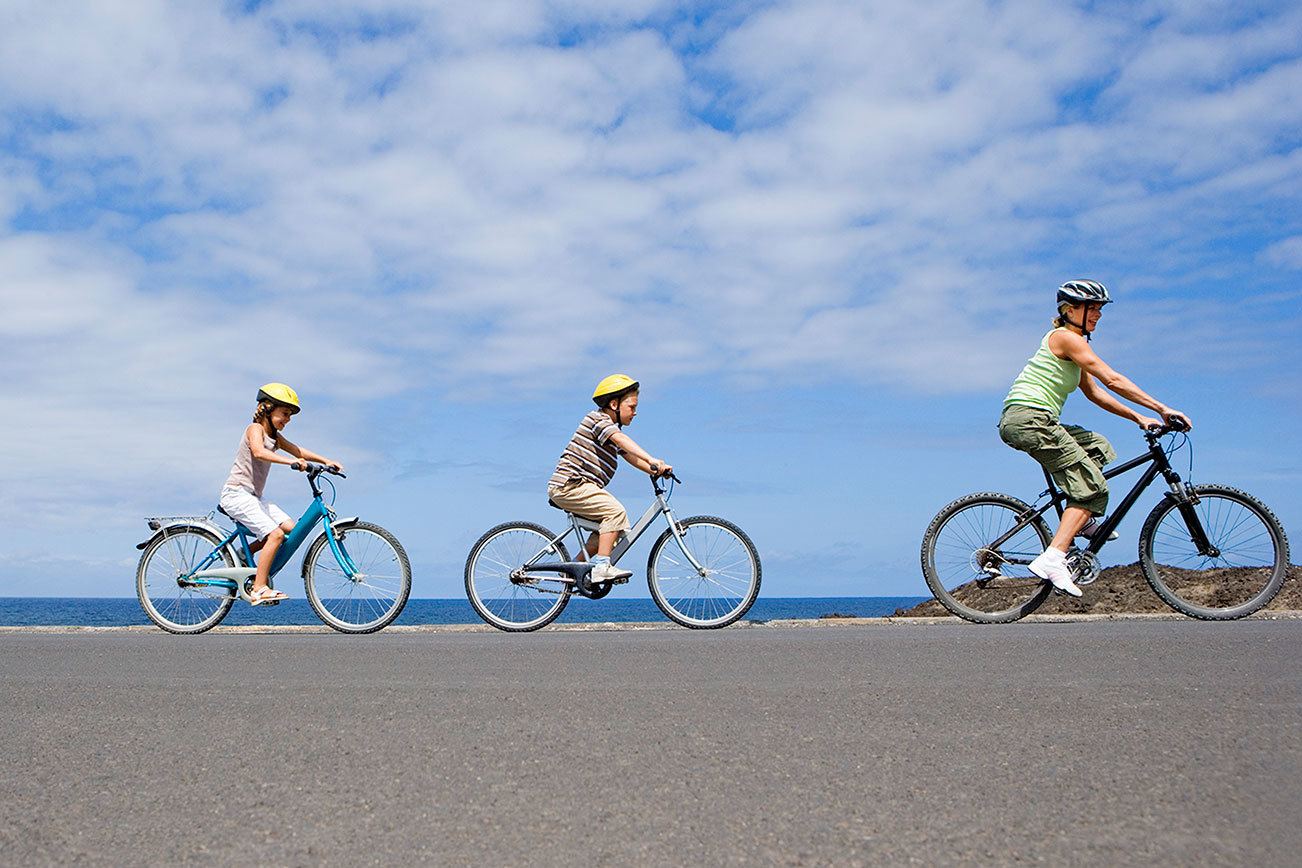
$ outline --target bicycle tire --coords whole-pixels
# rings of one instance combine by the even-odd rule
[[[1199,501],[1193,505],[1211,544],[1220,549],[1218,558],[1198,554],[1175,497],[1167,496],[1149,514],[1139,536],[1139,553],[1142,572],[1155,593],[1169,606],[1187,616],[1203,620],[1232,620],[1245,617],[1269,604],[1281,588],[1289,567],[1289,550],[1286,535],[1276,516],[1261,501],[1241,490],[1227,486],[1206,484],[1187,488]]]
[[[762,570],[758,551],[748,536],[735,524],[716,516],[693,516],[677,522],[680,532],[688,542],[697,561],[715,576],[724,576],[726,570],[738,569],[737,578],[701,576],[687,561],[678,562],[669,557],[662,565],[660,556],[668,551],[666,547],[675,537],[671,530],[666,529],[653,545],[648,558],[647,578],[652,597],[662,612],[677,624],[693,629],[719,629],[735,622],[745,615],[757,598],[761,586]],[[712,528],[717,532],[712,542],[703,533],[695,545],[689,537],[698,529]],[[688,590],[698,594],[712,586],[722,592],[709,596],[685,596]],[[685,590],[679,596],[664,586],[667,582],[681,583]],[[708,611],[711,617],[696,617],[683,609],[684,604],[697,608],[702,616]],[[725,535],[738,545],[724,550]]]
[[[925,580],[936,599],[954,615],[975,623],[1009,623],[1020,619],[1040,606],[1051,591],[1051,585],[1030,573],[1020,562],[1036,556],[1048,546],[1052,537],[1042,518],[1038,517],[997,550],[987,548],[984,543],[996,539],[1018,522],[1018,517],[1032,510],[1031,506],[1012,496],[995,492],[980,492],[957,499],[940,510],[926,530],[921,547],[921,564]],[[978,566],[988,560],[1001,569],[1000,577],[990,577]],[[1017,564],[1004,559],[1016,553]]]
[[[486,623],[505,632],[529,632],[540,629],[555,620],[565,608],[571,597],[571,585],[549,579],[532,586],[512,583],[508,574],[555,537],[546,527],[528,522],[507,522],[491,528],[472,546],[465,565],[464,578],[467,597],[474,610]],[[564,543],[557,539],[551,548],[559,561],[569,561],[570,557]],[[508,539],[508,534],[516,534],[516,539]],[[485,561],[481,570],[481,558]]]
[[[209,529],[194,524],[167,529],[166,533],[158,535],[145,549],[138,564],[136,580],[138,599],[146,615],[155,625],[168,632],[181,635],[193,635],[205,632],[220,623],[229,612],[235,600],[235,591],[219,594],[212,588],[183,588],[175,582],[182,573],[191,572],[198,561],[205,557],[222,542],[221,538]],[[225,567],[235,567],[235,562],[228,549],[223,548],[219,554]],[[184,612],[191,612],[199,617],[182,621],[176,618]],[[156,563],[160,568],[151,575],[151,569]],[[170,561],[164,565],[159,559],[169,557]],[[187,543],[186,537],[194,538]]]
[[[366,521],[355,520],[334,523],[333,530],[344,537],[347,552],[364,578],[347,576],[329,547],[326,532],[322,532],[310,545],[302,563],[305,594],[314,612],[323,623],[340,632],[350,634],[368,634],[383,629],[400,615],[409,597],[411,585],[411,568],[405,550],[394,536],[384,528]],[[347,539],[360,533],[369,535],[383,543],[387,551],[372,544],[359,545],[356,539],[349,546]],[[341,596],[329,597],[320,592],[328,580],[331,590]],[[338,568],[336,576],[326,579],[331,564]],[[323,550],[328,553],[328,559],[323,559]],[[347,616],[357,614],[356,620]]]

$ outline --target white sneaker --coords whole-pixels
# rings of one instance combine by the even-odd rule
[[[590,581],[594,583],[599,582],[610,582],[622,580],[626,580],[633,575],[632,571],[619,568],[608,562],[596,564],[592,569],[590,575]]]
[[[1100,521],[1096,518],[1092,518],[1078,531],[1077,536],[1092,540],[1101,526]],[[1113,541],[1119,539],[1119,535],[1115,530],[1107,536],[1108,541]]]
[[[1084,594],[1075,583],[1066,562],[1066,555],[1057,549],[1050,547],[1030,563],[1029,569],[1033,574],[1048,581],[1058,590],[1075,597],[1080,597]]]

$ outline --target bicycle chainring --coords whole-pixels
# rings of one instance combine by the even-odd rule
[[[1087,585],[1098,579],[1102,569],[1097,557],[1093,552],[1073,548],[1067,555],[1067,564],[1072,573],[1074,582],[1078,585]]]

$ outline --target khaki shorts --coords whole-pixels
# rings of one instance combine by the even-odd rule
[[[604,489],[589,481],[579,481],[557,488],[549,488],[548,493],[549,499],[556,505],[566,511],[587,519],[600,522],[599,532],[603,534],[628,531],[630,527],[625,509],[616,498]]]
[[[1004,410],[998,426],[1001,438],[1009,446],[1029,454],[1051,475],[1054,481],[1066,494],[1068,505],[1087,509],[1094,515],[1104,515],[1108,502],[1108,487],[1101,468],[1116,458],[1116,452],[1105,437],[1076,425],[1063,425],[1048,410],[1018,405],[1008,405]]]

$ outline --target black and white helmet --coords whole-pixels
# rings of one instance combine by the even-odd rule
[[[1106,286],[1094,280],[1083,279],[1068,281],[1061,285],[1057,293],[1057,302],[1074,305],[1082,303],[1096,303],[1104,305],[1112,301]]]

